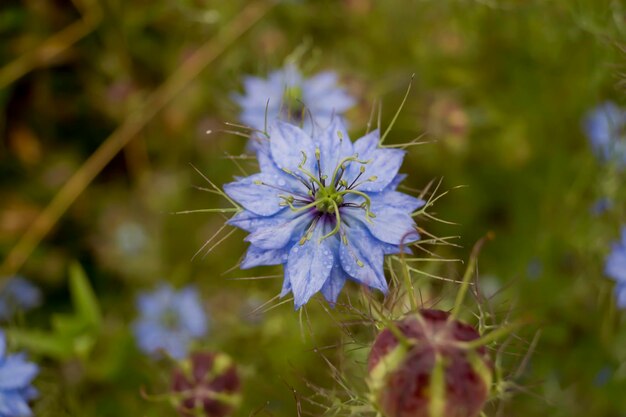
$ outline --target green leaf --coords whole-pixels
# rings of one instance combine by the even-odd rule
[[[80,335],[88,330],[89,325],[82,318],[77,315],[56,314],[52,316],[51,321],[55,334],[61,335],[67,338],[72,338]]]
[[[47,332],[35,330],[7,329],[6,333],[10,342],[26,350],[42,355],[44,355],[59,359],[66,359],[72,356],[74,352],[70,341],[62,335],[52,334]]]
[[[101,313],[97,299],[82,267],[77,263],[73,263],[70,267],[70,289],[73,302],[77,315],[88,324],[99,328],[101,321]]]

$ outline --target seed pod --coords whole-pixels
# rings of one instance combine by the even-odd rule
[[[417,313],[406,317],[402,320],[394,323],[394,329],[384,329],[376,339],[371,350],[368,364],[371,399],[385,417],[477,417],[488,397],[492,378],[492,365],[484,346],[474,348],[458,343],[479,339],[479,334],[473,327],[455,320],[448,320],[449,314],[439,310],[422,310]]]
[[[235,366],[231,358],[222,353],[204,352],[196,352],[181,363],[180,367],[173,371],[171,384],[175,405],[181,416],[188,417],[204,416],[209,417],[225,417],[231,414],[237,407],[240,401],[240,380]]]

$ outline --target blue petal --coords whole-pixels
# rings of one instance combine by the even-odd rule
[[[140,350],[146,353],[152,353],[160,343],[162,331],[159,325],[154,322],[146,320],[140,320],[133,323],[132,327],[134,335]]]
[[[412,248],[408,246],[404,245],[393,245],[380,242],[383,248],[383,251],[384,255],[397,255],[402,253],[406,255],[410,255],[414,253]]]
[[[333,266],[329,278],[326,282],[321,289],[321,292],[325,298],[331,305],[335,304],[340,293],[344,286],[347,279],[347,275],[346,274],[338,263]]]
[[[227,221],[227,224],[237,227],[249,232],[252,232],[259,228],[269,227],[273,225],[281,224],[290,219],[293,213],[286,207],[272,216],[267,216],[259,215],[249,211],[244,210],[237,213]]]
[[[284,297],[291,292],[292,288],[291,289],[291,284],[286,274],[284,279],[283,284],[279,297],[282,298]]]
[[[406,178],[406,174],[398,174],[382,192],[373,194],[370,194],[372,198],[378,198],[378,195],[388,205],[404,210],[408,212],[412,212],[425,205],[426,203],[423,199],[414,197],[407,194],[396,191],[397,188],[402,181]]]
[[[255,213],[245,210],[243,210],[237,213],[225,222],[228,224],[240,228],[245,231],[250,232],[254,230],[257,226],[258,222],[268,218],[265,216],[261,216]]]
[[[323,72],[303,82],[303,100],[306,105],[312,112],[316,122],[329,122],[334,115],[340,115],[354,105],[356,101],[347,93],[345,89],[337,86],[337,75],[332,72]]]
[[[342,214],[348,218],[359,222],[365,226],[375,238],[383,242],[393,245],[401,245],[411,243],[417,241],[420,237],[416,230],[416,226],[414,221],[410,214],[403,210],[387,205],[382,201],[376,199],[372,199],[371,210],[376,217],[367,221],[362,209],[352,208],[342,208]]]
[[[266,129],[266,122],[269,124],[278,117],[279,113],[279,106],[278,105],[274,106],[267,106],[267,116],[266,111],[264,106],[263,109],[247,109],[241,113],[240,118],[241,122],[245,125],[262,131]]]
[[[425,201],[419,198],[414,197],[407,194],[387,189],[381,193],[370,194],[371,199],[376,201],[376,205],[386,205],[403,211],[407,213],[411,213],[424,205]]]
[[[0,331],[0,364],[2,361],[2,357],[3,359],[6,353],[6,337],[5,333],[1,330]]]
[[[267,216],[274,214],[284,208],[280,204],[283,200],[278,196],[282,193],[280,191],[267,185],[259,183],[272,184],[274,178],[262,173],[258,173],[231,183],[224,185],[224,192],[230,197],[246,209],[260,215]]]
[[[610,158],[613,145],[619,138],[620,129],[626,124],[626,113],[612,102],[605,102],[588,114],[585,119],[584,124],[585,131],[589,138],[597,154],[606,160]]]
[[[180,318],[182,329],[189,332],[193,337],[200,337],[206,335],[208,328],[208,324],[206,312],[205,312],[197,290],[193,287],[186,287],[180,291],[176,300]]]
[[[142,293],[137,298],[137,306],[142,315],[145,317],[159,318],[163,311],[170,305],[175,296],[175,291],[168,283],[162,283],[156,290],[150,293]]]
[[[305,213],[295,213],[288,209],[282,216],[276,216],[272,222],[265,222],[256,227],[253,232],[244,239],[260,249],[279,249],[284,247],[296,237],[301,237],[304,233],[306,227],[313,219],[312,215]]]
[[[0,367],[0,390],[4,390],[21,388],[28,385],[32,381],[39,371],[38,367],[34,363],[26,362],[22,355],[9,355]]]
[[[298,243],[291,248],[286,267],[286,275],[289,279],[294,297],[295,308],[298,309],[307,302],[316,293],[321,289],[329,277],[334,263],[334,255],[333,251],[338,243],[337,235],[331,237],[320,241],[326,228],[319,224],[315,229],[311,238],[302,245]]]
[[[405,174],[397,174],[394,178],[386,188],[388,190],[396,190],[400,183],[406,179],[407,175]]]
[[[269,128],[271,155],[274,161],[280,169],[287,169],[295,173],[299,173],[299,167],[303,160],[303,153],[306,154],[306,163],[302,166],[313,174],[316,168],[315,151],[315,146],[310,135],[308,135],[301,129],[293,125],[279,121],[275,121]]]
[[[346,233],[348,241],[347,245],[342,242],[340,245],[340,259],[342,268],[346,273],[357,281],[370,287],[378,289],[386,293],[388,289],[384,274],[383,267],[384,256],[382,247],[359,222],[353,221],[350,227],[346,227]]]
[[[400,168],[406,151],[397,149],[379,148],[378,144],[380,136],[378,130],[376,130],[361,138],[354,143],[354,150],[358,155],[360,160],[371,160],[365,167],[365,172],[362,178],[364,179],[376,177],[376,181],[366,181],[357,188],[361,191],[378,192],[384,189],[395,179]],[[348,167],[348,178],[356,178],[362,165],[355,163],[351,163]]]
[[[191,341],[189,337],[185,334],[180,333],[176,332],[173,332],[166,334],[162,344],[159,348],[162,349],[169,354],[172,358],[180,360],[185,358],[187,355],[189,347]]]
[[[32,416],[32,412],[29,407],[25,399],[19,391],[7,391],[3,392],[0,392],[0,416],[5,417],[28,417]]]
[[[328,127],[320,134],[316,137],[320,151],[321,157],[321,171],[328,177],[328,181],[332,180],[333,173],[338,165],[339,161],[343,158],[354,155],[354,149],[344,125],[340,117],[334,117]]]
[[[612,252],[608,256],[605,266],[605,271],[606,275],[610,277],[619,282],[626,282],[626,248],[620,246],[614,243]]]
[[[287,262],[289,252],[292,247],[286,247],[279,249],[263,249],[250,245],[244,259],[240,265],[240,269],[247,269],[258,266],[267,265],[276,265],[283,264]]]
[[[331,71],[326,71],[315,75],[307,80],[303,84],[303,88],[310,94],[314,95],[315,93],[322,94],[327,93],[327,92],[336,88],[337,80],[338,78],[336,73]]]
[[[174,332],[166,330],[160,325],[152,322],[144,321],[139,321],[133,326],[138,345],[143,352],[150,354],[156,354],[160,350],[164,350],[171,356],[175,358],[184,358],[189,342],[189,337],[179,332]]]

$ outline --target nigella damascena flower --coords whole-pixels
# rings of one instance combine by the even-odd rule
[[[585,119],[584,124],[585,131],[597,155],[604,160],[614,161],[620,166],[626,166],[626,111],[611,102],[606,102],[589,112]]]
[[[341,115],[355,104],[355,100],[342,88],[337,85],[337,74],[329,71],[320,73],[310,78],[304,78],[295,65],[287,64],[284,69],[271,72],[267,79],[249,76],[244,79],[245,94],[233,96],[241,108],[240,120],[245,124],[261,131],[276,118],[299,125],[301,124],[308,133],[312,125],[311,116],[316,124],[326,127],[334,115]]]
[[[398,174],[405,152],[399,149],[379,148],[379,131],[372,132],[352,143],[340,119],[336,117],[325,130],[317,130],[312,136],[296,126],[278,121],[271,125],[268,133],[269,139],[257,152],[261,172],[226,185],[224,191],[244,208],[228,222],[251,233],[245,238],[251,244],[241,265],[243,269],[261,265],[285,265],[285,274],[282,295],[293,292],[296,309],[300,307],[319,291],[333,304],[348,278],[386,293],[387,285],[383,270],[383,255],[399,253],[401,245],[419,240],[412,214],[425,202],[395,190],[403,178]]]
[[[168,284],[163,284],[153,292],[139,295],[137,299],[137,306],[140,312],[140,316],[133,325],[134,332],[140,349],[149,354],[156,354],[162,351],[177,359],[185,357],[192,342],[206,334],[208,330],[208,321],[197,291],[194,287],[189,286],[177,291]]]
[[[5,284],[0,290],[0,320],[9,320],[18,310],[26,311],[39,306],[41,302],[41,291],[29,281],[18,276],[8,278]]]
[[[32,382],[39,370],[37,365],[27,361],[24,353],[11,354],[7,354],[6,349],[6,339],[4,334],[0,329],[0,417],[27,417],[32,416],[32,412],[28,404],[28,402],[37,396],[37,390],[32,386]]]
[[[621,241],[613,242],[610,254],[606,257],[605,270],[606,275],[616,281],[615,294],[619,308],[626,308],[626,226],[622,226],[621,235]]]

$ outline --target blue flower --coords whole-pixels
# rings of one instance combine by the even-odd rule
[[[626,308],[626,226],[623,226],[621,232],[621,241],[613,242],[611,253],[607,256],[605,266],[605,274],[616,281],[615,293],[618,306],[621,308]]]
[[[588,113],[584,121],[584,128],[595,152],[599,157],[606,161],[614,161],[620,166],[626,166],[626,112],[611,102],[605,102],[593,110]]]
[[[395,190],[405,176],[397,175],[405,154],[401,149],[379,148],[379,131],[373,131],[352,144],[340,118],[334,118],[327,128],[310,135],[294,125],[277,121],[269,127],[269,140],[264,142],[257,153],[261,172],[226,185],[223,190],[244,209],[228,222],[250,233],[246,239],[251,244],[241,265],[243,269],[261,265],[284,265],[285,273],[282,296],[292,291],[296,308],[301,307],[319,290],[332,305],[348,278],[386,293],[387,285],[383,270],[384,255],[399,253],[401,245],[419,240],[412,214],[425,202]]]
[[[25,311],[36,307],[40,305],[42,296],[40,290],[27,280],[21,277],[16,276],[8,278],[5,284],[0,290],[0,320],[9,320],[17,311],[21,310]]]
[[[147,354],[157,354],[162,350],[174,358],[181,359],[185,357],[192,341],[205,335],[208,330],[208,323],[207,316],[202,306],[198,293],[194,287],[188,286],[176,292],[169,284],[161,284],[159,288],[152,292],[139,295],[137,299],[137,306],[141,316],[132,324],[139,348]]]
[[[0,417],[27,417],[32,415],[28,402],[33,399],[38,395],[37,391],[31,384],[39,370],[37,365],[27,361],[23,353],[13,354],[10,355],[6,353],[6,339],[4,334],[0,329]]]
[[[602,197],[595,201],[590,210],[592,215],[599,216],[605,213],[610,210],[613,206],[613,202],[610,198],[606,197]]]
[[[267,79],[249,76],[244,79],[244,95],[233,95],[234,100],[241,106],[240,120],[245,124],[259,130],[264,130],[267,124],[278,118],[298,125],[302,124],[307,132],[311,130],[312,125],[311,116],[316,124],[326,128],[334,115],[341,115],[355,104],[355,100],[342,88],[337,86],[337,75],[333,72],[322,72],[308,79],[304,78],[294,64],[287,64],[284,69],[272,72]]]

